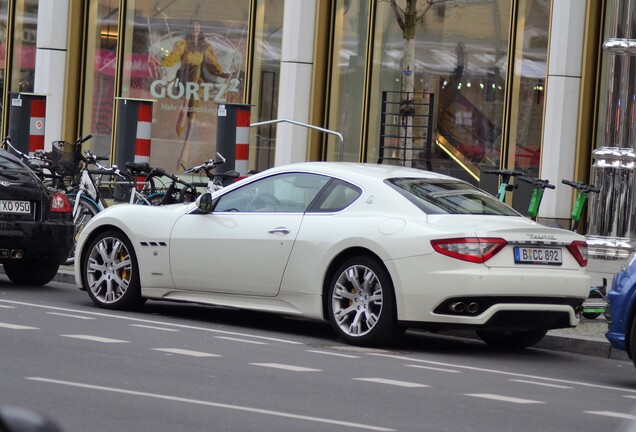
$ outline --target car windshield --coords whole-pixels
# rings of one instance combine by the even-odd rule
[[[465,182],[445,179],[400,178],[386,179],[389,184],[423,211],[428,214],[467,214],[490,215],[519,216],[520,214],[491,195]]]

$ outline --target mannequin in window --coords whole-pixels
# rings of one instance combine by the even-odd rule
[[[180,68],[177,72],[176,78],[184,84],[190,82],[200,84],[204,81],[204,76],[214,76],[222,78],[227,78],[231,75],[223,71],[221,66],[218,62],[214,48],[206,41],[204,36],[201,32],[201,23],[194,19],[191,23],[191,29],[184,39],[175,42],[171,52],[161,61],[161,65],[169,67],[180,63]],[[193,96],[189,98],[184,96],[183,104],[180,108],[175,129],[178,137],[183,139],[183,145],[177,163],[177,169],[187,164],[189,155],[191,134],[196,121],[196,116],[203,92],[199,91],[199,99]]]

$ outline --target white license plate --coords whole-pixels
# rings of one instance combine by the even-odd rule
[[[514,255],[515,263],[520,264],[532,264],[555,265],[562,265],[562,248],[532,247],[514,247]]]
[[[0,213],[10,213],[25,214],[29,214],[31,210],[29,201],[4,200],[0,200]]]

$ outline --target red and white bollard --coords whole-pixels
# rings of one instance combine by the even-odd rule
[[[217,135],[216,146],[217,152],[223,156],[226,160],[225,164],[220,168],[224,171],[235,170],[240,173],[239,179],[247,176],[249,160],[249,146],[251,105],[241,104],[222,104],[218,106],[217,115]]]

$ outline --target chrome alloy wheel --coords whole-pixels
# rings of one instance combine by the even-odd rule
[[[94,244],[91,250],[86,263],[86,281],[89,289],[97,301],[104,304],[109,304],[114,303],[121,299],[126,293],[130,285],[132,278],[132,259],[129,250],[122,240],[115,237],[104,237]]]
[[[364,265],[354,265],[345,269],[338,278],[333,289],[331,298],[333,315],[340,330],[345,334],[352,337],[358,337],[363,336],[372,331],[381,317],[384,297],[383,288],[377,275],[372,269]]]

